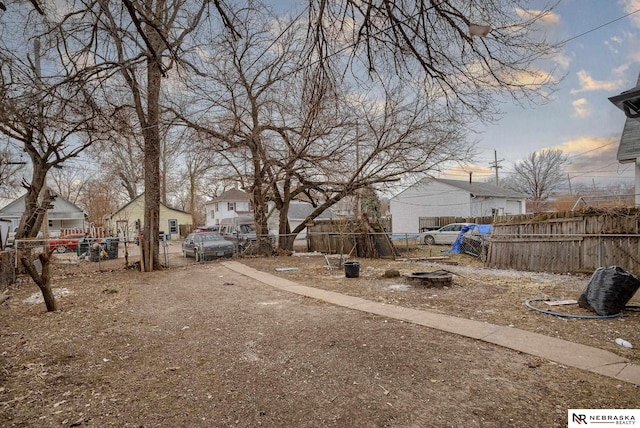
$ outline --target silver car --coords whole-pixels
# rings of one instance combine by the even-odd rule
[[[194,257],[196,261],[203,261],[209,258],[232,257],[234,253],[234,244],[224,239],[220,234],[211,232],[205,233],[193,233],[188,235],[184,240],[182,244],[183,257]]]
[[[463,227],[474,223],[451,223],[436,230],[420,233],[420,241],[428,245],[450,245],[454,243]]]

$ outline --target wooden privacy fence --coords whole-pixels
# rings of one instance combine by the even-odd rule
[[[499,217],[494,222],[487,264],[495,268],[542,272],[567,273],[592,272],[599,267],[615,265],[636,274],[640,274],[640,217],[636,208],[622,210],[594,210],[583,212],[546,213],[538,215]]]
[[[348,254],[361,257],[395,257],[395,251],[387,233],[384,232],[388,226],[386,219],[374,221],[334,220],[317,220],[307,224],[307,234],[308,250],[332,254]]]

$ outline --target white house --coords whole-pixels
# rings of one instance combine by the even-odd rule
[[[248,194],[242,190],[236,189],[231,189],[206,204],[205,209],[206,218],[205,223],[206,226],[212,226],[219,225],[221,220],[227,218],[231,218],[239,216],[253,216],[253,205]]]
[[[43,224],[42,231],[48,230],[48,236],[59,236],[61,229],[79,229],[84,230],[90,225],[86,220],[87,214],[79,207],[58,195],[53,202],[53,207],[47,211],[47,223]],[[0,218],[6,219],[12,221],[11,230],[15,230],[19,226],[20,220],[25,209],[25,204],[26,194],[25,194],[0,209]]]
[[[288,215],[290,230],[293,230],[306,220],[307,216],[312,213],[315,209],[310,203],[301,201],[291,201],[289,206]],[[270,233],[274,235],[279,235],[279,212],[273,208],[273,204],[269,203],[269,210],[270,214],[268,220],[268,225]],[[321,213],[314,219],[327,219],[336,218],[337,216],[330,207]],[[297,240],[306,239],[307,228],[305,227],[296,237]]]
[[[526,210],[526,195],[486,183],[479,183],[457,180],[426,178],[404,190],[390,199],[390,211],[392,218],[392,229],[394,233],[419,233],[419,217],[441,217],[445,216],[474,217],[524,214]]]

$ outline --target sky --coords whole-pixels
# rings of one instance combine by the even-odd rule
[[[634,184],[634,163],[620,164],[615,157],[625,120],[624,114],[607,99],[635,86],[640,72],[640,0],[563,0],[545,20],[544,28],[548,40],[553,42],[568,41],[554,60],[558,77],[564,76],[547,104],[525,107],[509,103],[500,105],[505,115],[494,124],[483,126],[476,136],[478,156],[471,165],[445,172],[441,178],[468,179],[469,171],[473,171],[473,178],[482,181],[496,174],[490,167],[496,156],[500,164],[499,177],[513,172],[513,163],[525,158],[529,154],[547,148],[559,148],[570,158],[565,189],[579,184],[600,186],[621,183]],[[530,1],[529,6],[534,9],[537,1]]]
[[[566,42],[551,62],[558,85],[546,104],[530,105],[518,105],[504,100],[498,104],[504,115],[494,123],[480,126],[471,138],[477,141],[477,155],[470,164],[444,171],[438,177],[453,179],[468,180],[470,171],[474,180],[484,181],[495,177],[495,170],[489,167],[497,157],[499,167],[498,178],[513,174],[513,163],[523,160],[531,153],[550,148],[559,148],[569,157],[570,163],[566,169],[567,181],[561,190],[574,190],[580,186],[601,187],[611,184],[634,185],[635,168],[632,163],[619,164],[616,155],[626,116],[607,99],[635,86],[640,72],[640,0],[560,0],[557,6],[545,19],[540,29],[550,43]],[[275,8],[281,12],[296,13],[306,4],[300,0],[290,0],[286,9]],[[532,11],[536,11],[551,0],[534,0],[523,3]]]
[[[505,100],[499,105],[505,114],[494,123],[481,126],[473,137],[478,143],[476,147],[477,156],[470,164],[443,172],[440,177],[453,179],[468,180],[471,171],[476,182],[495,178],[495,171],[489,167],[496,157],[501,167],[498,171],[499,177],[504,178],[513,173],[513,164],[524,159],[529,154],[547,148],[560,148],[568,155],[571,162],[567,169],[567,180],[563,190],[569,190],[569,183],[575,187],[581,185],[634,184],[634,164],[620,164],[615,157],[625,121],[624,113],[609,102],[608,98],[636,85],[640,71],[640,0],[560,0],[559,5],[545,19],[540,29],[551,42],[567,41],[551,63],[556,69],[555,77],[562,78],[546,104],[534,105],[517,105]],[[306,2],[302,0],[274,1],[276,12],[297,14],[305,9]],[[532,11],[541,6],[544,0],[523,1]]]

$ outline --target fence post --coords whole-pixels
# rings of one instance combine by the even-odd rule
[[[409,248],[408,235],[409,234],[405,233],[405,242],[406,256],[408,259],[409,255]]]
[[[599,267],[603,267],[603,262],[604,252],[602,235],[600,233],[598,236],[598,261]]]

